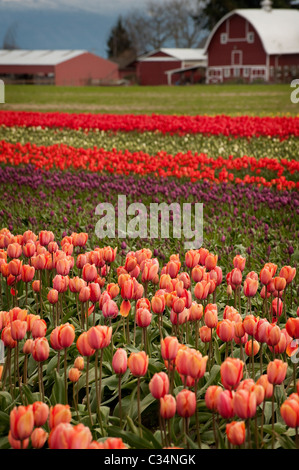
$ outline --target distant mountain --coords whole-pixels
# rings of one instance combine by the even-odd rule
[[[3,42],[8,30],[19,48],[24,49],[85,49],[107,59],[106,44],[111,29],[116,22],[118,15],[110,15],[92,12],[74,10],[66,11],[63,7],[61,10],[55,9],[21,8],[19,4],[15,6],[13,0],[8,7],[6,2],[0,2],[0,48],[3,48]]]

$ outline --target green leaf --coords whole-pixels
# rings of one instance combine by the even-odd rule
[[[113,426],[109,426],[107,429],[109,436],[114,437],[120,437],[126,443],[128,443],[131,448],[140,449],[153,449],[153,445],[147,440],[140,436],[126,431],[120,430],[119,427]]]
[[[55,373],[55,378],[51,396],[50,400],[53,405],[58,404],[65,404],[65,390],[64,381],[63,377],[60,377],[56,371]]]
[[[12,397],[9,393],[5,391],[1,391],[0,394],[0,398],[2,398],[5,402],[5,404],[4,408],[8,407],[12,402]]]
[[[22,387],[22,391],[27,399],[29,405],[30,404],[31,404],[35,402],[35,401],[39,401],[40,397],[40,396],[39,392],[33,393],[30,389],[28,385],[23,385]]]

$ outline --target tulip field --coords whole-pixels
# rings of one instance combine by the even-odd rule
[[[274,116],[102,114],[0,110],[0,117],[0,449],[147,449],[154,452],[160,449],[208,450],[225,449],[299,449],[299,296],[297,267],[299,255],[299,116]],[[165,238],[161,227],[157,237],[124,235],[116,228],[115,237],[100,236],[96,229],[100,218],[97,207],[101,203],[112,204],[116,218],[126,213],[128,223],[134,214],[126,212],[129,205],[139,202],[148,207],[153,203],[203,205],[203,245],[186,250],[187,235],[176,237],[173,229]],[[127,207],[119,207],[119,195],[125,196]]]

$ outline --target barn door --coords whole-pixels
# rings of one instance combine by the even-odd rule
[[[238,50],[233,50],[232,52],[231,61],[232,65],[242,65],[242,51]]]

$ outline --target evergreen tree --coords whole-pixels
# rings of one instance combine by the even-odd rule
[[[108,48],[107,50],[108,58],[117,58],[123,55],[123,53],[127,51],[132,49],[132,45],[127,31],[123,24],[122,18],[120,16],[116,24],[112,29],[109,37],[107,43]]]

